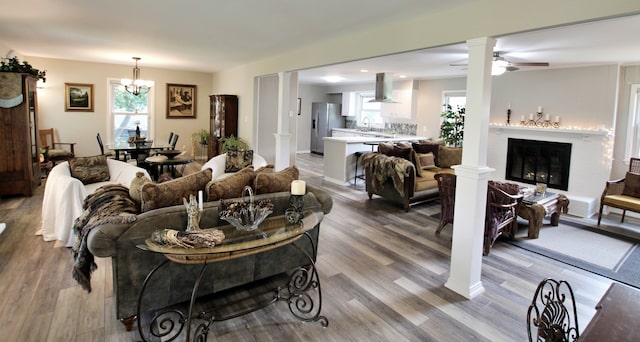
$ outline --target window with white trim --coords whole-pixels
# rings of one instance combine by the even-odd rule
[[[640,84],[632,84],[629,97],[628,118],[627,134],[626,138],[625,155],[625,161],[629,161],[631,157],[640,158]]]
[[[462,108],[466,106],[466,91],[443,91],[443,105],[442,109],[444,112],[444,108],[448,105],[452,105],[451,106],[454,110],[458,107]]]
[[[382,106],[380,102],[368,102],[375,98],[375,95],[371,93],[358,93],[357,96],[359,100],[357,106],[356,110],[358,114],[358,121],[357,126],[369,128],[377,128],[384,129],[384,119],[382,116]]]
[[[153,140],[153,108],[154,98],[153,87],[147,93],[138,95],[137,96],[130,93],[121,85],[120,80],[110,79],[108,84],[109,112],[107,130],[108,139],[109,143],[126,142],[130,136],[135,135],[136,126],[140,127],[140,134],[150,140]]]

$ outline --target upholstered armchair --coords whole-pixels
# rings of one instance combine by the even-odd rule
[[[512,183],[506,183],[490,181],[488,183],[486,212],[485,223],[484,247],[483,255],[488,255],[493,244],[499,236],[504,235],[513,238],[517,230],[517,210],[521,201],[523,196],[520,192],[518,184]]]
[[[626,211],[640,212],[640,158],[631,158],[630,163],[629,170],[623,179],[607,181],[603,192],[601,196],[597,224],[600,225],[604,207],[605,206],[617,208],[622,210],[621,223],[624,222]]]

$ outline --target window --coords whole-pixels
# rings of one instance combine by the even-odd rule
[[[379,128],[384,129],[385,125],[381,110],[382,108],[381,103],[377,102],[368,102],[375,98],[374,94],[362,93],[357,94],[359,101],[356,110],[358,114],[358,126],[369,128]]]
[[[632,84],[629,97],[628,118],[628,123],[626,143],[625,154],[625,161],[629,161],[631,157],[640,157],[640,88],[640,84]]]
[[[466,91],[443,91],[443,108],[450,104],[454,110],[458,107],[466,107]]]
[[[153,88],[150,89],[148,93],[137,96],[130,93],[120,84],[120,80],[109,80],[109,102],[110,106],[109,110],[110,114],[108,118],[108,126],[107,134],[110,140],[115,143],[126,142],[130,136],[135,135],[136,126],[139,124],[141,136],[145,136],[149,139],[153,139],[153,118],[151,113],[153,113]]]

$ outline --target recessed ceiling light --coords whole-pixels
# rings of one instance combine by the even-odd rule
[[[343,79],[342,77],[338,76],[327,76],[323,78],[326,82],[332,83],[336,83],[342,81]]]
[[[399,78],[405,78],[408,76],[404,75],[399,75]]]
[[[366,69],[361,69],[360,72],[365,73],[369,71]]]

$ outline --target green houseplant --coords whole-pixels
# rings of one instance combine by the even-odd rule
[[[451,106],[447,104],[444,111],[441,114],[442,122],[440,128],[440,138],[444,140],[446,145],[459,147],[462,146],[464,126],[465,108],[459,106],[454,110]]]
[[[204,129],[201,129],[201,130],[195,133],[194,132],[194,136],[198,137],[201,145],[207,145],[209,137],[209,133],[208,130]]]
[[[12,57],[8,57],[4,58],[0,61],[0,72],[25,73],[31,75],[37,79],[41,79],[46,83],[46,71],[42,71],[38,69],[34,68],[26,61],[20,62],[16,56]],[[8,56],[12,54],[12,50],[6,55]]]
[[[230,150],[244,150],[247,148],[247,144],[241,138],[230,135],[230,136],[223,139],[222,149],[222,153],[224,153]]]

